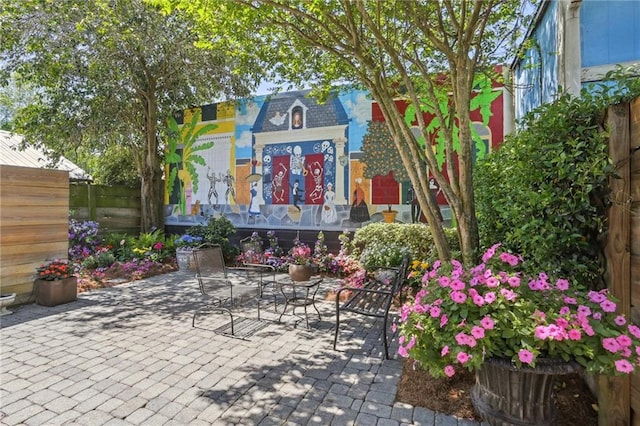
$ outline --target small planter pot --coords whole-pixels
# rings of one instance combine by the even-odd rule
[[[193,250],[191,249],[178,248],[176,251],[176,259],[179,270],[186,271],[195,271],[196,267],[195,266],[195,260],[193,254]]]
[[[576,363],[567,363],[562,360],[550,359],[538,359],[535,368],[523,367],[518,369],[510,360],[498,358],[488,358],[476,372],[476,382],[472,391],[472,402],[475,409],[491,426],[523,425],[553,425],[557,423],[557,409],[552,397],[553,386],[556,376],[570,374],[580,370],[580,366]]]
[[[308,281],[312,276],[314,271],[313,266],[309,265],[303,265],[289,264],[289,275],[292,281]]]
[[[36,303],[44,306],[54,306],[77,300],[77,277],[70,277],[65,279],[49,281],[37,279],[34,282]]]
[[[390,210],[385,210],[381,212],[384,218],[384,222],[387,223],[393,223],[395,220],[396,216],[398,212],[394,210],[388,211]]]

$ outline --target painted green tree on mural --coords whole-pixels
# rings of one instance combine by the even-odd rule
[[[177,176],[179,183],[179,202],[180,214],[186,215],[186,190],[189,183],[191,183],[193,192],[197,193],[199,180],[195,165],[207,166],[205,160],[198,152],[205,151],[214,146],[214,142],[206,142],[197,144],[199,138],[204,135],[216,129],[218,126],[214,124],[198,125],[201,119],[201,114],[198,109],[192,116],[190,122],[181,127],[178,124],[175,118],[171,117],[168,122],[168,126],[169,134],[167,147],[166,162],[170,167],[169,177],[167,181],[167,188],[170,197],[173,193],[174,185]],[[181,154],[177,151],[181,149]]]
[[[384,122],[376,121],[368,121],[367,132],[364,136],[362,142],[362,149],[364,156],[361,161],[365,163],[364,172],[364,176],[369,179],[373,178],[377,175],[384,176],[393,171],[396,181],[401,182],[409,180],[409,177],[401,159],[392,137],[387,127]]]

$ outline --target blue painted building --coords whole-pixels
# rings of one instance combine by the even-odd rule
[[[527,38],[531,44],[525,48],[522,58],[516,59],[511,67],[513,78],[514,113],[516,121],[533,109],[556,98],[561,91],[576,95],[588,84],[601,80],[604,75],[618,65],[626,67],[640,65],[640,1],[630,0],[544,0],[539,5],[533,22],[527,33]]]

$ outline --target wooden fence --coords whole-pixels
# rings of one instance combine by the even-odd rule
[[[112,187],[108,186],[92,185],[84,183],[70,183],[70,202],[71,216],[78,220],[89,220],[98,222],[100,226],[100,233],[125,233],[137,236],[140,232],[141,222],[141,195],[140,188],[134,188],[119,186]]]
[[[17,293],[16,303],[22,303],[33,300],[32,293],[36,268],[47,260],[58,258],[66,259],[68,254],[69,176],[67,171],[51,170],[0,165],[0,293]]]
[[[608,232],[606,238],[605,256],[607,261],[606,279],[608,288],[619,301],[618,310],[630,317],[635,324],[640,324],[640,127],[640,98],[631,103],[610,107],[607,113],[607,124],[610,131],[609,153],[617,172],[618,177],[610,180],[611,204],[608,217]],[[629,377],[600,377],[598,383],[599,425],[640,425],[640,374],[636,373]]]

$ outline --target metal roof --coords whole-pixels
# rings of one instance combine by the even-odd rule
[[[0,130],[0,164],[23,167],[65,170],[69,172],[69,179],[73,181],[90,181],[94,179],[82,169],[72,162],[62,156],[55,167],[51,167],[51,162],[44,152],[34,147],[28,146],[23,150],[19,150],[24,136],[6,131]]]

